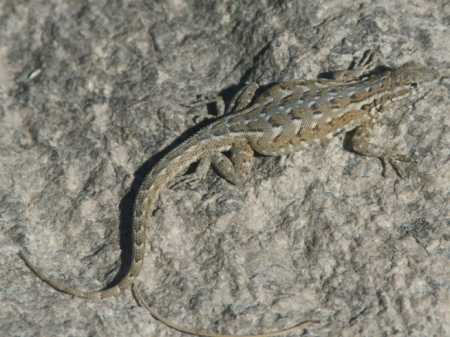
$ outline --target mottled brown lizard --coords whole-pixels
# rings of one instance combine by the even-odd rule
[[[142,267],[146,237],[146,230],[160,192],[172,181],[196,162],[200,162],[198,168],[199,174],[205,174],[211,164],[222,177],[234,184],[241,184],[250,171],[254,153],[271,156],[285,155],[300,150],[313,141],[325,141],[338,133],[353,130],[352,147],[356,153],[379,158],[394,165],[394,160],[401,160],[405,157],[395,153],[394,149],[386,149],[373,146],[369,141],[371,127],[377,120],[385,104],[415,92],[420,85],[440,77],[435,71],[412,62],[394,69],[376,64],[378,53],[369,51],[353,69],[330,73],[332,78],[313,80],[296,80],[279,83],[262,90],[255,84],[248,84],[230,105],[229,112],[217,119],[172,151],[155,166],[144,182],[138,195],[134,212],[132,262],[127,274],[115,285],[107,289],[89,292],[67,287],[59,282],[49,279],[22,254],[22,258],[30,269],[42,280],[57,290],[73,296],[89,299],[101,299],[117,295],[131,287],[138,302],[145,306],[155,318],[168,326],[181,332],[200,336],[227,337],[224,335],[182,327],[160,316],[141,300],[136,279]],[[252,336],[269,336],[291,331],[319,321],[306,321],[283,330],[261,333]],[[225,156],[228,150],[231,156]]]

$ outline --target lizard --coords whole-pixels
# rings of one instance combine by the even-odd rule
[[[315,141],[327,141],[339,133],[353,131],[351,142],[353,152],[366,156],[378,158],[394,167],[396,161],[405,160],[405,156],[397,154],[393,149],[386,149],[370,144],[370,133],[388,103],[415,93],[420,85],[440,78],[438,72],[415,62],[408,62],[396,68],[392,68],[379,63],[380,50],[367,50],[359,61],[345,70],[330,72],[327,77],[320,77],[315,80],[289,80],[263,88],[254,83],[249,83],[233,98],[224,114],[219,116],[171,151],[157,163],[143,181],[135,202],[132,232],[132,261],[126,275],[114,285],[98,291],[85,291],[69,287],[48,277],[23,254],[19,253],[20,257],[36,276],[56,290],[77,297],[88,299],[102,299],[115,296],[130,288],[138,303],[146,308],[155,319],[180,332],[204,337],[231,337],[226,335],[184,327],[162,317],[142,301],[139,289],[141,285],[137,279],[143,264],[147,227],[159,195],[172,182],[178,178],[193,164],[198,163],[197,176],[204,176],[211,166],[231,184],[241,185],[250,173],[254,155],[275,156],[286,155],[303,149]],[[268,337],[299,329],[308,324],[318,324],[319,320],[309,320],[284,329],[250,335],[254,337]]]

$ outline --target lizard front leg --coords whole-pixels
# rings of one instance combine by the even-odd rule
[[[347,70],[335,71],[332,72],[332,80],[345,83],[354,81],[371,72],[376,68],[382,64],[383,56],[379,48],[371,49],[364,52],[364,54],[358,59],[354,60]]]
[[[398,164],[401,162],[411,162],[412,160],[407,156],[399,152],[393,147],[386,147],[377,145],[370,142],[373,121],[369,120],[354,130],[350,138],[350,144],[353,151],[364,156],[377,158],[380,160],[383,167],[382,171],[382,175],[385,176],[387,163],[391,166],[398,177],[403,178],[406,174],[405,170]]]
[[[209,104],[215,104],[216,109],[216,117],[222,116],[229,113],[234,113],[242,110],[249,106],[252,101],[259,86],[256,82],[252,82],[247,84],[236,93],[231,100],[226,109],[225,108],[225,103],[223,97],[217,93],[211,92],[201,96],[195,101],[188,105],[191,111],[199,107],[206,106]],[[212,115],[209,110],[208,111],[196,112],[194,115],[194,122],[198,123],[204,120],[209,119],[213,116]]]

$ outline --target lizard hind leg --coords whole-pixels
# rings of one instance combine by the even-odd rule
[[[222,153],[216,153],[211,156],[212,165],[219,175],[234,185],[243,185],[248,178],[253,164],[254,153],[252,147],[247,143],[240,143],[233,146],[230,152],[230,159]]]
[[[238,143],[231,148],[229,157],[221,152],[216,152],[202,158],[199,162],[194,173],[180,176],[175,178],[173,183],[169,184],[169,188],[176,188],[181,185],[187,184],[190,185],[195,184],[204,179],[205,179],[210,167],[213,167],[218,174],[226,180],[234,185],[241,185],[245,183],[250,172],[253,162],[254,153],[251,147],[248,143]]]

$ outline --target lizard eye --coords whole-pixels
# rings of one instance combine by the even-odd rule
[[[418,87],[418,84],[414,82],[412,84],[411,82],[411,87],[415,89]]]

